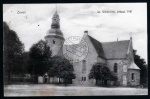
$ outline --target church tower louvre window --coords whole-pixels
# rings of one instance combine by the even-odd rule
[[[53,44],[55,44],[55,40],[53,40]]]

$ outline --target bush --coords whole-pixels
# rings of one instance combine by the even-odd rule
[[[13,82],[23,82],[23,77],[12,77],[9,79]]]
[[[120,86],[120,82],[119,81],[115,81],[114,84],[114,86],[118,86],[116,87]]]

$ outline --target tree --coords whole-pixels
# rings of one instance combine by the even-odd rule
[[[95,82],[96,86],[98,84],[98,80],[102,81],[101,82],[102,87],[104,85],[106,85],[108,80],[116,81],[117,79],[117,77],[112,74],[112,73],[106,65],[106,64],[99,63],[95,63],[92,67],[89,75],[89,79],[95,78],[94,79],[96,80],[96,84]]]
[[[51,52],[49,46],[47,46],[46,42],[42,40],[39,41],[39,42],[35,44],[30,48],[29,55],[29,68],[28,68],[30,73],[37,76],[39,75],[43,75],[44,73],[48,71],[48,66],[51,64],[49,64],[51,60]]]
[[[148,84],[148,68],[146,63],[145,60],[135,53],[137,53],[137,50],[133,50],[134,60],[135,64],[141,69],[140,72],[140,83],[143,85],[147,84],[146,85]]]
[[[22,69],[23,69],[22,73],[29,73],[28,67],[29,69],[29,63],[28,65],[29,61],[29,52],[24,52],[22,55],[23,62],[22,63]]]
[[[62,78],[64,79],[65,86],[66,85],[68,81],[74,79],[75,77],[74,73],[72,72],[74,71],[73,66],[68,60],[62,57],[56,56],[55,55],[52,59],[52,67],[49,68],[48,75],[51,77],[58,77],[59,79]],[[59,82],[60,84],[60,81]]]
[[[24,45],[20,40],[15,31],[11,30],[10,29],[6,22],[3,22],[3,58],[4,72],[8,75],[8,79],[10,82],[10,75],[15,74],[19,74],[23,71],[22,68],[22,54],[24,51]]]

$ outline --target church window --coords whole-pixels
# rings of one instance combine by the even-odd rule
[[[83,60],[82,71],[82,73],[85,73],[86,71],[86,60]]]
[[[117,72],[118,67],[117,69],[117,63],[114,63],[114,73],[118,73]]]
[[[134,73],[132,73],[131,76],[132,81],[134,81]]]
[[[53,40],[53,44],[55,44],[55,40]]]
[[[84,81],[86,81],[86,77],[84,77]]]
[[[123,68],[123,72],[127,72],[127,65],[124,65]]]
[[[80,81],[86,81],[86,77],[82,77],[82,80]]]
[[[84,78],[82,76],[82,81],[84,81]]]

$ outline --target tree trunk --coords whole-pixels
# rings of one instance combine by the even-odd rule
[[[9,71],[8,76],[8,84],[10,81],[10,75],[11,75]]]
[[[95,85],[97,85],[98,80],[96,78],[96,82]]]
[[[10,75],[11,77],[10,67],[8,65],[8,84],[10,81]]]
[[[103,86],[105,86],[104,83],[104,79],[102,82]]]
[[[102,81],[102,76],[101,79],[101,86],[103,86]]]
[[[59,85],[60,83],[60,77],[59,79]]]
[[[104,85],[107,86],[107,80],[104,80]]]
[[[65,77],[64,82],[66,87],[67,86],[67,82]]]

